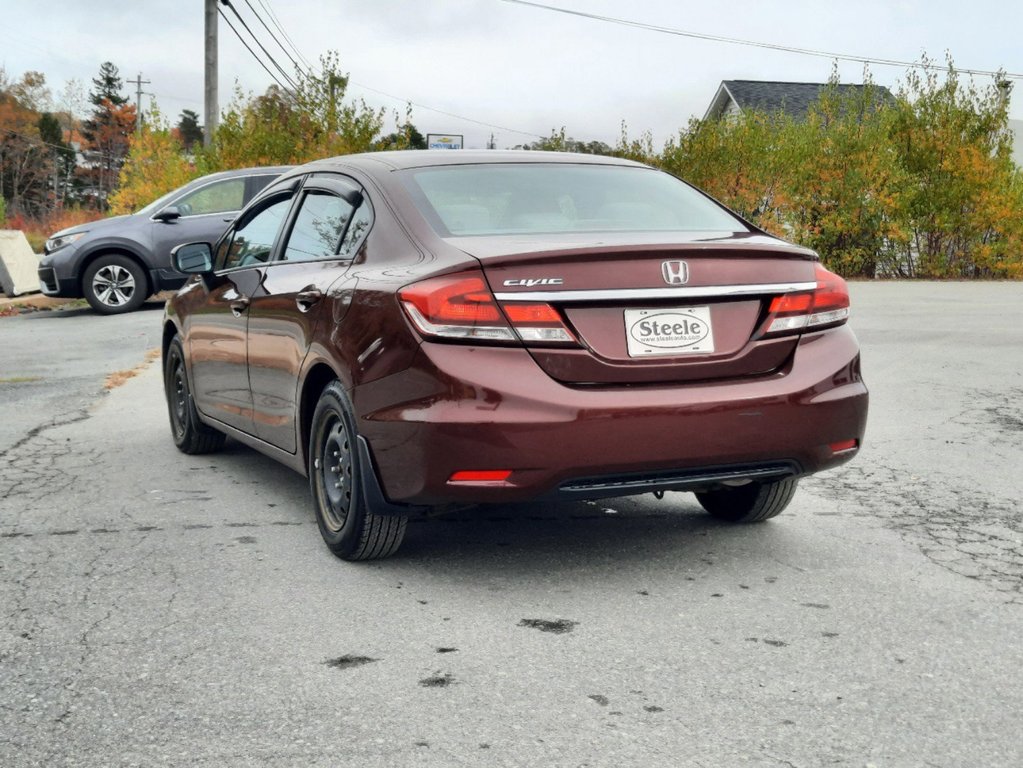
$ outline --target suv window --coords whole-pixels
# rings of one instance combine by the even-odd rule
[[[190,193],[179,199],[176,203],[182,217],[227,212],[240,210],[244,206],[246,181],[244,178],[235,178],[212,183]]]
[[[217,269],[222,270],[255,265],[269,261],[273,246],[291,204],[291,196],[285,196],[272,202],[243,225],[232,231],[220,244],[217,255]]]
[[[244,203],[246,204],[270,184],[278,178],[279,174],[273,174],[271,175],[255,175],[244,177],[247,184]]]
[[[334,195],[316,190],[305,195],[290,235],[282,259],[290,261],[306,261],[336,256],[345,227],[352,213],[352,207],[348,202]]]

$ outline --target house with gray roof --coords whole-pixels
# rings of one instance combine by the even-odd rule
[[[772,114],[782,112],[798,120],[805,120],[811,104],[818,100],[822,93],[829,87],[829,83],[807,83],[743,80],[723,80],[716,94],[704,116],[705,120],[740,114],[749,111],[758,111]],[[835,86],[842,97],[860,95],[867,87],[872,90],[876,104],[894,102],[895,98],[886,87],[873,84],[839,84]]]

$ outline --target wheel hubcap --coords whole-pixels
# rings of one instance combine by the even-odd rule
[[[324,518],[328,528],[335,532],[339,531],[344,525],[350,508],[352,493],[352,476],[351,453],[349,438],[341,419],[336,417],[325,427],[319,464],[320,478],[324,494]]]
[[[92,286],[95,295],[103,304],[113,307],[118,307],[128,303],[134,294],[136,287],[135,280],[130,271],[120,265],[110,264],[100,268],[93,277]]]

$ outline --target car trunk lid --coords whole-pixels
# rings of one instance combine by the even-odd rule
[[[761,234],[720,235],[672,233],[671,240],[662,235],[608,237],[578,236],[456,238],[461,249],[479,258],[491,289],[505,307],[522,302],[544,302],[558,310],[580,346],[526,343],[532,357],[550,377],[569,384],[623,385],[708,380],[764,375],[782,367],[792,353],[799,336],[766,339],[758,338],[771,299],[782,294],[814,289],[814,253]]]

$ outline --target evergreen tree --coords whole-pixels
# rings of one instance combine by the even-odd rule
[[[99,204],[104,207],[106,198],[116,183],[120,169],[127,155],[135,122],[135,108],[121,92],[123,82],[115,65],[105,61],[100,68],[99,76],[93,79],[94,90],[89,93],[89,100],[93,107],[90,117],[83,123],[82,134],[86,141],[86,166],[81,172],[91,186]]]
[[[203,127],[198,123],[199,116],[196,112],[186,109],[182,111],[177,127],[182,146],[187,150],[191,150],[193,145],[197,143],[201,143],[203,139]]]
[[[46,112],[39,117],[38,127],[41,140],[48,145],[53,154],[53,181],[54,203],[64,204],[74,187],[74,172],[76,168],[76,154],[74,149],[64,141],[63,130],[58,119],[52,113]]]

